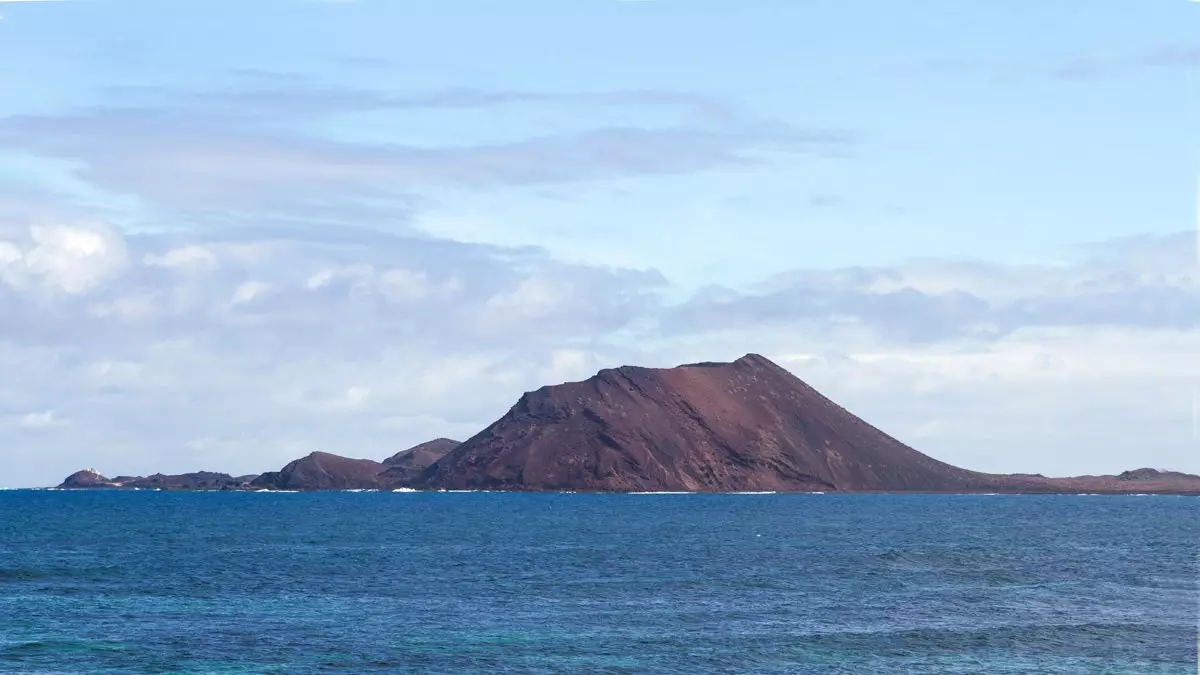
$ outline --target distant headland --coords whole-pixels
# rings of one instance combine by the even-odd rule
[[[524,394],[506,415],[464,442],[441,438],[408,449],[380,462],[316,452],[269,473],[238,477],[208,471],[178,475],[120,476],[110,479],[91,469],[71,474],[59,489],[261,490],[325,490],[374,489],[623,492],[670,491],[705,492],[764,491],[788,492],[1125,493],[1200,494],[1200,476],[1142,468],[1116,475],[1049,478],[1034,474],[986,474],[955,467],[918,452],[853,415],[778,365],[755,353],[728,363],[700,363],[660,369],[627,366],[603,370],[587,380],[545,387]]]

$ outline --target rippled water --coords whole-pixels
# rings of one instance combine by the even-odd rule
[[[0,672],[9,673],[1026,673],[1197,673],[1197,587],[1200,499],[1183,497],[789,495],[553,495],[384,493],[85,493],[0,491]]]

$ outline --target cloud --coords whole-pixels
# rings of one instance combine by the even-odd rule
[[[13,241],[0,241],[0,280],[11,286],[22,287],[31,284],[71,294],[83,294],[105,280],[122,272],[129,261],[123,239],[114,229],[102,224],[82,224],[78,225],[36,225],[29,228],[27,237]]]
[[[1117,75],[1126,72],[1157,68],[1188,68],[1200,64],[1200,45],[1176,45],[1130,55],[1114,57],[1077,57],[1053,67],[1050,72],[1056,78],[1068,80],[1078,80]]]
[[[143,256],[143,263],[148,266],[182,270],[211,271],[219,265],[216,255],[206,247],[197,245],[190,245],[172,249],[160,254],[148,253]]]
[[[682,174],[763,162],[774,153],[842,157],[858,143],[852,133],[834,129],[802,129],[745,115],[710,97],[682,92],[651,90],[556,94],[522,91],[488,91],[460,88],[413,95],[325,86],[271,75],[253,77],[254,86],[199,93],[130,88],[107,90],[122,105],[102,105],[56,114],[16,115],[0,119],[0,140],[8,151],[33,155],[67,170],[72,180],[161,209],[242,215],[323,217],[353,223],[353,209],[390,210],[392,217],[403,218],[424,192],[433,189],[483,189],[617,179],[634,176]],[[315,133],[312,129],[347,124],[345,115],[384,110],[398,112],[434,108],[480,109],[503,105],[568,105],[572,117],[596,108],[635,109],[653,107],[671,111],[676,120],[641,126],[609,117],[564,131],[531,131],[529,136],[459,145],[364,141]]]
[[[18,117],[0,120],[0,139],[9,147],[44,156],[81,162],[80,179],[116,194],[130,194],[170,208],[278,208],[285,205],[295,211],[341,199],[402,198],[419,188],[439,187],[470,188],[549,184],[640,175],[684,173],[761,161],[756,152],[770,148],[818,154],[849,147],[850,139],[838,135],[759,128],[729,130],[611,127],[580,132],[547,134],[519,141],[459,147],[424,147],[408,145],[369,145],[244,130],[212,120],[183,121],[155,111],[99,110],[83,115],[56,117]]]
[[[419,94],[400,94],[386,91],[330,86],[277,73],[241,71],[239,79],[248,80],[256,86],[233,86],[226,89],[206,92],[180,91],[165,91],[160,87],[113,87],[105,90],[119,100],[143,100],[147,105],[158,106],[170,102],[186,102],[190,108],[212,111],[249,119],[292,119],[321,114],[378,111],[398,112],[429,109],[475,109],[508,106],[538,106],[542,108],[566,108],[576,112],[599,108],[621,109],[658,108],[685,113],[698,120],[736,124],[747,117],[727,102],[704,94],[663,89],[646,89],[606,92],[602,91],[552,92],[521,90],[492,90],[464,87],[443,88]],[[368,59],[365,63],[381,65]]]
[[[247,304],[271,291],[271,285],[267,283],[259,281],[248,281],[240,284],[234,289],[233,295],[229,305],[233,306]]]
[[[1182,234],[1125,241],[1119,249],[1092,247],[1093,257],[1067,264],[1012,266],[980,262],[916,261],[893,268],[852,268],[828,271],[800,271],[779,275],[765,282],[758,291],[742,292],[716,287],[706,289],[673,311],[668,323],[670,331],[682,333],[764,325],[818,324],[830,330],[867,332],[889,342],[917,344],[957,339],[992,341],[1024,328],[1116,326],[1170,330],[1190,330],[1200,327],[1200,280],[1190,248],[1194,234]]]
[[[28,413],[20,416],[18,420],[18,426],[27,429],[37,429],[55,426],[63,422],[56,417],[55,411],[51,410],[42,412]]]

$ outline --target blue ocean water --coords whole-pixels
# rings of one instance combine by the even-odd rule
[[[0,673],[843,673],[1089,673],[1197,673],[1198,555],[1200,551],[1200,498],[1180,497],[852,495],[663,495],[336,493],[0,492]]]

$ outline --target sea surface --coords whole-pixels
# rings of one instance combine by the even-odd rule
[[[440,493],[209,493],[0,491],[0,673],[676,673],[953,674],[970,673],[1196,674],[1200,498],[1112,496],[756,495],[631,495]]]

